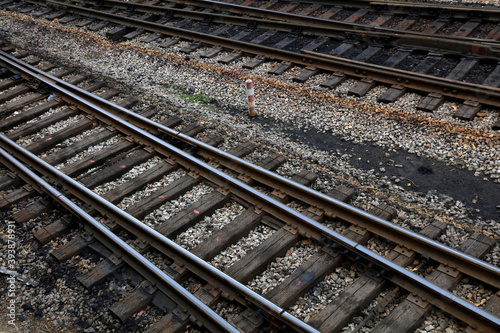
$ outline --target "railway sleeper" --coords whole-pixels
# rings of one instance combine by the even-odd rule
[[[106,33],[106,37],[113,41],[116,41],[122,38],[129,33],[133,31],[133,28],[123,25],[121,25],[114,28]]]
[[[43,99],[47,98],[48,94],[35,92],[34,93],[30,93],[23,96],[10,102],[6,103],[0,107],[0,115],[5,116],[9,115],[28,105],[36,102]]]
[[[292,79],[293,82],[302,83],[303,83],[313,76],[319,73],[319,70],[314,67],[308,67],[304,69],[303,69],[298,75],[293,78]]]
[[[268,72],[269,74],[280,75],[287,71],[288,70],[293,66],[291,62],[283,62],[281,63],[276,65],[271,69]]]
[[[405,300],[401,303],[378,325],[374,329],[375,332],[391,332],[395,329],[399,331],[410,331],[416,329],[426,318],[433,306],[425,300],[420,299],[410,294]],[[493,239],[478,233],[475,233],[461,245],[458,250],[472,256],[480,259],[486,255],[497,242]],[[461,273],[448,266],[441,264],[439,267],[427,276],[425,278],[434,284],[446,290],[450,290],[455,288],[463,277]]]
[[[70,216],[65,216],[46,226],[43,226],[39,229],[35,231],[34,236],[41,245],[47,244],[50,241],[60,236],[67,230],[72,227],[76,225],[75,217]]]
[[[105,20],[98,20],[98,21],[93,23],[89,28],[90,31],[98,31],[103,29],[109,26],[110,24],[110,22]]]
[[[111,128],[106,128],[106,129],[94,135],[89,136],[83,139],[68,146],[59,149],[53,152],[48,154],[44,153],[41,154],[41,158],[48,163],[52,165],[56,165],[68,159],[68,155],[69,156],[75,155],[89,148],[107,140],[117,135],[116,131]]]
[[[349,286],[337,297],[322,310],[317,314],[311,318],[311,324],[321,331],[334,333],[339,332],[364,308],[387,286],[388,282],[379,276],[374,275],[369,271],[365,271],[354,283]],[[416,256],[414,252],[400,246],[396,246],[385,258],[403,267],[407,266],[413,262]],[[435,222],[422,230],[421,234],[432,239],[436,239],[446,229],[446,224],[441,222]]]
[[[91,243],[95,241],[94,237],[86,234],[82,234],[77,236],[68,242],[61,246],[60,246],[49,253],[57,260],[57,261],[61,263],[69,259],[82,251]]]
[[[80,180],[81,183],[88,188],[93,188],[119,177],[129,171],[134,167],[146,161],[154,156],[153,153],[144,149],[140,149],[129,156],[119,160],[112,164],[102,169],[96,174],[92,174]]]
[[[44,151],[49,150],[65,140],[70,137],[73,137],[93,128],[97,125],[96,120],[92,117],[85,117],[59,131],[42,138],[39,140],[27,145],[25,148],[31,152],[37,155]]]
[[[183,47],[178,51],[185,53],[187,53],[188,54],[193,52],[200,48],[202,45],[201,43],[197,42],[193,42]]]
[[[44,103],[31,108],[25,111],[12,116],[6,119],[2,119],[2,124],[0,124],[0,130],[5,130],[16,126],[22,123],[39,116],[46,112],[52,108],[62,106],[64,102],[61,99],[57,98],[55,99]]]
[[[84,286],[88,289],[92,288],[94,286],[103,282],[106,278],[114,273],[124,264],[123,260],[114,254],[111,255],[111,256],[103,260],[96,265],[93,269],[88,272],[77,277],[78,281]]]
[[[155,227],[156,231],[169,238],[173,238],[194,225],[203,218],[203,216],[209,215],[229,202],[231,195],[223,193],[217,190],[208,195],[204,196],[184,210],[180,212],[161,224]]]
[[[375,87],[376,83],[373,79],[369,78],[364,78],[348,91],[348,95],[355,95],[353,96],[361,97],[367,94],[369,90],[370,90]]]
[[[262,314],[256,311],[251,309],[247,309],[241,314],[233,320],[233,324],[242,332],[255,333],[261,332],[263,330],[261,328],[264,323],[264,318]]]
[[[198,289],[194,294],[198,299],[199,299],[205,304],[210,307],[214,306],[220,299],[222,297],[223,293],[219,288],[214,287],[209,284],[207,284],[203,286],[204,287]]]
[[[260,224],[263,217],[266,221],[272,219],[264,216],[262,211],[257,212],[255,209],[250,207],[246,209],[243,213],[236,217],[234,220],[224,227],[216,231],[207,239],[194,248],[192,252],[198,256],[206,260],[215,256],[223,250],[230,246],[243,237]],[[294,176],[294,180],[306,186],[310,185],[317,177],[317,175],[308,171],[303,171]],[[276,189],[273,193],[274,198],[278,200],[282,199],[286,200],[286,195],[278,197],[274,194],[280,192]],[[276,225],[276,223],[265,223],[268,225]]]
[[[133,179],[119,186],[111,191],[106,192],[102,197],[111,203],[116,204],[121,201],[125,197],[130,195],[144,187],[148,184],[156,181],[160,179],[165,175],[170,173],[174,171],[180,167],[177,163],[170,163],[164,160],[163,162],[153,167],[142,173]]]
[[[263,216],[263,212],[256,212],[254,208],[247,208],[243,213],[239,215],[231,222],[222,228],[216,231],[207,239],[196,246],[191,252],[204,260],[209,260],[228,247],[232,245],[245,236],[259,225]]]
[[[444,98],[441,94],[437,93],[429,93],[428,95],[421,100],[417,106],[417,109],[422,111],[431,112],[435,110],[444,102]]]
[[[47,127],[57,122],[66,120],[72,117],[79,115],[79,112],[72,107],[68,107],[58,111],[50,117],[46,117],[38,121],[33,122],[24,124],[13,130],[7,132],[7,136],[12,140],[18,140],[19,138],[28,136],[34,134]]]
[[[228,64],[243,56],[243,52],[239,51],[236,51],[229,54],[218,60],[218,62],[224,64]]]
[[[431,24],[422,31],[425,34],[435,34],[439,31],[446,25],[448,21],[444,19],[438,19],[434,21]]]
[[[96,167],[101,166],[108,160],[114,156],[129,151],[133,148],[138,147],[135,143],[125,139],[123,139],[118,142],[110,146],[105,149],[98,151],[90,155],[85,158],[63,167],[60,171],[71,177],[73,177],[83,173],[86,170]]]
[[[27,136],[33,134],[50,125],[77,115],[79,114],[75,106],[69,106],[59,111],[54,115],[45,118],[39,121],[22,125],[16,129],[11,131],[7,134],[11,140],[16,140],[22,136]],[[62,104],[61,100],[55,99],[27,111],[34,115],[39,115],[42,111],[44,112],[51,108]],[[107,99],[114,97],[119,93],[115,90],[110,90],[105,93],[98,95],[102,98]],[[103,86],[103,83],[97,82],[86,87],[85,89],[89,91],[93,91]],[[18,119],[14,122],[18,122],[22,119]]]
[[[82,19],[80,22],[76,23],[76,26],[80,28],[86,27],[87,26],[95,22],[95,19],[93,18],[84,18],[86,19]]]
[[[164,48],[168,48],[178,43],[180,40],[179,38],[171,37],[169,37],[159,44],[159,46]]]
[[[240,282],[245,284],[256,276],[264,271],[269,264],[276,258],[285,254],[287,250],[299,241],[300,237],[295,230],[285,226],[280,228],[265,240],[261,244],[251,251],[243,258],[226,269],[225,273]]]
[[[46,7],[48,8],[42,8],[39,10],[31,14],[33,17],[38,18],[42,16],[44,16],[52,12],[52,8],[50,8]]]
[[[242,66],[243,68],[252,69],[253,69],[260,65],[266,61],[266,58],[264,57],[257,57],[249,59],[246,63],[245,62]]]
[[[127,295],[119,301],[113,304],[110,308],[110,312],[115,316],[124,324],[133,314],[138,312],[149,304],[153,299],[157,290],[149,281],[143,281],[135,290]]]
[[[404,86],[400,85],[393,85],[380,96],[377,101],[383,103],[392,103],[394,102],[406,93],[406,89]]]
[[[62,18],[68,14],[68,12],[63,10],[59,10],[61,11],[52,12],[48,13],[45,17],[45,19],[50,21],[57,20],[61,19]]]
[[[222,48],[214,47],[216,48],[208,48],[202,53],[200,55],[201,58],[213,58],[219,54],[221,51],[222,53]]]
[[[468,120],[469,121],[473,120],[479,111],[481,110],[482,106],[479,102],[475,101],[472,101],[468,100],[463,103],[457,110],[453,115],[453,117],[464,120]]]
[[[12,11],[17,9],[25,5],[25,3],[23,2],[17,2],[19,3],[15,3],[6,7],[6,9],[11,10],[12,10]]]
[[[343,257],[337,252],[323,248],[320,252],[316,253],[299,267],[278,286],[263,296],[282,308],[289,308],[299,297],[303,295],[327,275],[340,265]]]
[[[484,304],[483,310],[497,317],[500,317],[500,292],[497,291],[494,295],[492,295],[488,301]],[[468,326],[465,331],[468,333],[478,333],[480,332],[479,328],[475,328],[471,326]]]
[[[286,161],[286,158],[282,155],[275,153],[271,153],[265,158],[260,160],[255,164],[265,169],[272,171],[276,170],[279,167]],[[250,175],[241,174],[238,176],[238,180],[240,180],[245,183],[249,185],[251,185],[255,184],[255,182]]]
[[[7,173],[7,174],[0,177],[0,191],[5,191],[13,187],[21,185],[23,183],[22,179],[15,174],[13,173]]]
[[[81,16],[77,14],[73,15],[69,15],[64,17],[58,21],[61,24],[65,24],[76,21],[77,20],[81,18]]]
[[[5,90],[13,87],[19,84],[19,82],[17,82],[21,79],[18,75],[8,72],[8,75],[10,75],[10,77],[1,81],[0,82],[0,90],[4,91]],[[3,95],[8,97],[7,92]],[[3,100],[2,103],[4,102]]]
[[[21,84],[16,87],[4,92],[0,93],[0,103],[4,103],[21,95],[26,94],[30,92],[32,92],[32,88],[24,84]],[[0,109],[2,112],[0,115],[8,115],[8,113],[4,110],[9,110],[10,106],[8,105],[3,105]]]
[[[18,223],[24,223],[43,214],[48,212],[51,208],[51,202],[47,202],[45,199],[41,199],[32,203],[23,209],[16,212],[12,214],[12,218]]]
[[[180,308],[176,308],[163,317],[157,322],[150,326],[146,332],[147,333],[180,333],[185,332],[187,324],[190,322],[190,315],[187,311]]]
[[[347,77],[344,73],[338,72],[336,72],[328,78],[319,84],[322,88],[323,87],[331,89],[335,88],[345,81]]]
[[[14,0],[4,0],[0,2],[0,6],[5,6],[14,2]]]
[[[304,263],[288,277],[277,287],[264,296],[279,306],[288,307],[301,296],[338,265],[340,264],[342,256],[328,249],[324,249],[324,251],[315,255]],[[280,229],[267,239],[244,258],[228,268],[225,272],[243,283],[247,283],[251,279],[263,271],[271,261],[285,252],[301,239],[297,234],[282,233],[289,228],[285,227]],[[365,231],[358,232],[351,228],[344,233],[344,235],[353,239],[358,242],[366,242],[369,234]],[[234,322],[242,323],[247,330],[249,323],[256,327],[250,329],[255,330],[260,324],[259,320],[248,321],[245,317],[249,314],[242,314]],[[306,215],[317,220],[322,220],[323,216],[319,216],[312,212],[306,212]],[[288,239],[288,243],[282,243],[280,248],[277,252],[275,244],[284,239]],[[240,273],[242,269],[247,269],[247,271]],[[249,264],[253,266],[248,269]],[[256,260],[261,260],[260,264]],[[271,249],[267,248],[271,245]]]
[[[16,189],[11,192],[7,193],[2,193],[0,196],[0,209],[3,209],[23,200],[36,196],[37,192],[34,188],[28,185],[24,185],[23,187]]]
[[[62,100],[57,98],[56,99],[49,101],[17,114],[3,121],[0,127],[0,129],[4,129],[16,126],[22,122],[26,121],[42,114],[51,108],[62,105]],[[47,97],[47,94],[33,93],[35,94],[28,95],[22,98],[2,106],[0,109],[0,114],[10,114],[36,101]],[[83,75],[78,75],[68,80],[67,82],[75,85],[83,81],[86,77]]]
[[[194,177],[190,175],[186,175],[176,180],[163,189],[154,193],[155,198],[149,197],[145,198],[128,207],[125,211],[129,214],[140,220],[152,211],[160,207],[168,201],[173,200],[177,198],[203,181],[201,177]]]

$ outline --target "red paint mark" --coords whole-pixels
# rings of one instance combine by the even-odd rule
[[[45,140],[49,141],[52,140],[52,137],[49,137]]]
[[[158,197],[158,198],[162,198],[162,199],[166,197],[165,195],[161,195],[159,196]]]
[[[194,210],[195,215],[196,214],[199,214],[200,212],[196,210]]]
[[[296,285],[301,285],[302,281],[298,280],[300,281],[297,281]]]
[[[221,237],[218,236],[216,239],[217,242],[220,242],[222,240]]]
[[[94,160],[90,160],[91,164],[92,163],[96,162]]]
[[[120,165],[120,168],[126,168],[126,165]]]

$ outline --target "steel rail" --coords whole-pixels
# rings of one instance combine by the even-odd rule
[[[500,19],[500,10],[496,7],[490,6],[486,8],[484,4],[478,3],[468,3],[466,6],[462,5],[449,5],[442,3],[421,3],[413,2],[413,3],[397,1],[377,1],[367,0],[371,6],[381,6],[386,7],[394,13],[409,13],[414,9],[418,9],[420,15],[430,15],[434,16],[437,11],[449,11],[452,17],[469,19],[473,18],[477,18],[481,19],[486,18],[493,20],[496,20]],[[356,0],[360,2],[365,0]]]
[[[391,272],[390,280],[401,283],[401,287],[419,295],[438,307],[446,305],[443,310],[464,321],[487,332],[497,332],[500,328],[500,319],[440,288],[411,272],[393,263],[355,242],[254,189],[246,184],[203,162],[136,126],[123,120],[111,113],[81,97],[90,95],[77,87],[73,88],[82,92],[80,96],[27,69],[31,65],[16,69],[49,85],[65,99],[77,105],[83,110],[92,114],[106,123],[111,124],[120,131],[131,135],[142,144],[149,145],[162,155],[173,158],[180,164],[203,175],[208,180],[228,190],[235,195],[248,201],[284,222],[301,227],[301,232],[314,236],[323,236],[371,262],[376,264]],[[469,256],[385,221],[363,211],[274,174],[274,179],[280,179],[296,188],[303,188],[306,194],[313,193],[319,198],[326,199],[339,210],[348,211],[350,215],[364,218],[369,221],[400,233],[399,244],[405,236],[433,248],[442,254],[453,257],[456,262],[477,269],[470,274],[484,282],[483,274],[489,277],[488,283],[498,288],[500,283],[500,269],[475,258]],[[140,121],[172,134],[176,137],[199,146],[203,146],[229,158],[235,163],[241,160],[210,146],[139,116],[119,106],[114,106],[115,110],[135,120]],[[105,207],[112,210],[119,222],[127,214],[113,207]],[[9,140],[4,135],[0,135],[0,140],[16,149],[22,149]],[[151,231],[139,222],[136,230],[138,234]],[[254,166],[255,171],[273,176],[273,172]],[[16,63],[4,58],[3,62],[16,68]],[[95,96],[93,100],[105,101]],[[72,193],[82,199],[80,193]],[[430,257],[436,257],[432,252]],[[51,79],[57,78],[46,75]],[[53,175],[56,179],[61,176]],[[91,191],[83,187],[83,190]]]
[[[0,148],[0,161],[26,181],[50,196],[57,202],[82,221],[86,230],[93,236],[104,244],[125,262],[149,281],[153,283],[159,290],[169,297],[180,306],[184,307],[194,317],[212,332],[229,332],[238,333],[239,331],[216,313],[209,307],[179,284],[115,234],[102,224],[97,221],[83,209],[73,202],[68,198],[2,148]],[[30,163],[37,163],[36,156],[32,155]],[[23,154],[32,154],[25,150]],[[2,139],[6,139],[5,135],[1,135]],[[16,144],[11,141],[10,145]],[[66,177],[60,174],[59,177]]]
[[[393,39],[397,45],[405,45],[437,51],[433,49],[444,50],[457,54],[462,53],[477,53],[485,56],[500,57],[500,41],[467,37],[430,34],[426,34],[419,32],[398,30],[345,22],[328,20],[319,18],[272,11],[274,20],[262,19],[203,12],[137,3],[133,3],[114,0],[105,0],[97,2],[103,6],[126,9],[133,8],[138,12],[156,13],[161,12],[169,12],[175,17],[181,17],[199,20],[203,20],[209,17],[213,22],[221,24],[229,24],[241,26],[246,26],[250,23],[255,23],[257,28],[272,29],[289,32],[299,28],[304,35],[315,34],[339,39],[339,33],[347,35],[358,35],[362,39],[368,38]],[[231,7],[233,12],[243,15],[248,15],[245,9],[237,10]],[[42,0],[27,0],[31,2],[45,2]],[[197,3],[190,0],[186,0],[187,3]],[[286,17],[280,20],[280,16]],[[176,1],[180,3],[185,1]]]
[[[398,243],[402,241],[408,247],[418,252],[433,258],[469,275],[473,276],[494,286],[500,287],[500,269],[476,259],[444,246],[440,243],[421,236],[349,205],[287,179],[277,174],[252,164],[209,145],[129,111],[95,95],[87,92],[60,79],[50,75],[11,56],[0,51],[0,55],[5,56],[12,61],[31,70],[48,79],[48,83],[54,82],[75,94],[87,100],[91,100],[94,104],[115,114],[139,127],[155,134],[164,133],[181,140],[193,146],[198,147],[224,165],[243,174],[252,175],[253,179],[272,187],[281,189],[288,194],[309,204],[321,208],[331,217],[337,217],[354,224],[362,226],[374,233]],[[308,233],[316,238],[320,237],[320,233]],[[457,254],[463,255],[462,259],[457,261]],[[16,66],[10,69],[15,70]]]
[[[183,264],[194,273],[217,286],[231,295],[242,295],[244,299],[286,325],[298,332],[304,332],[319,333],[319,332],[293,316],[284,309],[274,304],[265,298],[259,295],[191,253],[166,237],[104,199],[27,150],[18,145],[3,134],[0,134],[0,145],[25,163],[29,165],[39,172],[64,185],[71,194],[83,201],[90,204],[100,212],[136,236],[141,236],[147,243],[168,256]],[[106,115],[109,124],[117,127],[122,130],[126,127],[135,129],[130,134],[144,135],[159,142],[163,141],[132,125],[128,125],[122,120],[97,107],[91,107]],[[60,93],[71,97],[74,103],[80,106],[87,104],[84,100],[68,91],[63,89],[59,89]],[[180,150],[171,146],[179,154],[186,155]],[[49,85],[51,81],[41,80]],[[35,78],[40,79],[36,74],[32,73]],[[164,150],[162,155],[168,155]],[[120,122],[123,126],[117,126]]]
[[[199,41],[203,43],[239,50],[247,53],[294,63],[305,66],[313,66],[319,69],[331,72],[339,71],[351,76],[360,78],[369,77],[378,82],[389,84],[398,84],[410,89],[428,92],[439,92],[446,97],[476,100],[485,105],[500,107],[500,88],[485,86],[441,78],[369,64],[354,61],[340,58],[331,58],[324,55],[319,56],[306,51],[299,53],[277,49],[270,47],[233,40],[226,38],[153,23],[102,12],[95,10],[48,0],[47,3],[72,9],[71,11],[109,21],[118,24],[125,24],[132,27]]]
[[[401,36],[407,35],[420,36],[424,38],[434,37],[438,34],[429,35],[424,33],[413,31],[371,26],[367,24],[353,23],[317,17],[301,15],[267,9],[262,9],[255,7],[245,6],[217,1],[209,0],[168,0],[168,2],[180,4],[186,4],[201,7],[216,9],[222,11],[228,11],[243,15],[254,15],[260,17],[265,17],[277,20],[291,22],[301,23],[305,25],[311,25],[334,29],[336,28],[355,29],[384,32],[394,34]],[[442,38],[447,38],[459,40],[469,40],[486,41],[488,40],[467,37],[449,36],[439,34]],[[488,10],[487,13],[492,14],[496,14],[495,18],[500,18],[500,10]],[[103,3],[115,3],[120,1],[112,0],[104,0]],[[376,1],[375,5],[381,5],[382,3]],[[135,6],[134,1],[129,3]],[[466,11],[470,15],[470,9]],[[428,7],[419,6],[423,9]],[[90,2],[95,1],[99,0],[90,0]]]
[[[493,5],[487,5],[483,3],[468,3],[465,5],[455,5],[451,4],[434,2],[435,3],[427,3],[422,0],[409,2],[409,1],[376,0],[300,0],[299,3],[318,4],[332,6],[346,6],[353,8],[366,7],[376,5],[384,5],[397,7],[402,6],[412,6],[416,8],[423,9],[433,8],[437,10],[443,8],[447,10],[454,10],[466,13],[472,10],[485,11],[492,11],[498,14],[498,7],[494,7]],[[206,0],[200,0],[200,2],[219,2],[226,3],[222,1]],[[170,2],[184,1],[182,0],[166,0]]]
[[[62,183],[74,195],[86,203],[90,202],[98,206],[100,211],[113,216],[118,224],[137,235],[143,235],[150,245],[168,254],[179,253],[174,256],[194,272],[203,273],[212,275],[212,281],[221,280],[216,286],[226,285],[233,288],[249,302],[262,308],[284,324],[298,332],[320,333],[291,315],[283,309],[257,294],[237,281],[226,275],[156,231],[118,208],[27,150],[18,145],[3,134],[0,134],[0,145],[11,152],[15,156],[55,181]],[[41,178],[21,164],[12,156],[0,147],[0,160],[5,165],[12,167],[12,171],[21,172],[20,177],[26,180],[32,180],[36,177],[35,183],[38,188],[45,192],[79,218],[86,222],[85,226],[90,228],[90,234],[94,236],[135,269],[178,304],[183,305],[198,319],[207,318],[203,323],[210,323],[206,326],[213,331],[240,332],[221,318],[197,298],[186,290],[175,281],[151,263],[133,248],[119,238],[104,226]],[[205,274],[200,274],[201,278],[207,278]],[[189,303],[184,302],[183,298],[187,298]],[[195,264],[202,268],[195,269]]]
[[[225,152],[184,134],[157,123],[99,97],[40,70],[0,50],[0,60],[12,63],[11,71],[27,70],[31,74],[38,73],[37,78],[54,87],[54,83],[87,101],[91,101],[97,106],[106,110],[138,127],[142,128],[154,134],[163,133],[200,149],[206,155],[213,158],[223,165],[242,174],[250,175],[257,181],[273,188],[278,188],[293,197],[325,211],[328,216],[336,217],[353,224],[364,227],[373,233],[386,238],[456,269],[466,274],[500,289],[500,268],[494,266],[450,248],[440,243],[398,226],[310,188],[297,183]],[[323,232],[307,227],[302,233],[320,240]],[[159,146],[148,142],[147,144],[155,148]],[[251,202],[256,202],[246,195],[244,196]],[[100,113],[92,112],[96,117]],[[223,180],[221,186],[227,183]],[[215,184],[218,179],[214,178]]]
[[[405,5],[423,9],[430,8],[440,9],[444,8],[448,10],[456,10],[461,12],[465,12],[473,10],[486,11],[498,11],[497,7],[490,5],[488,6],[481,3],[469,3],[466,5],[455,5],[443,3],[425,3],[422,1],[418,2],[418,1],[411,2],[405,1],[377,0],[300,0],[299,3],[318,4],[332,6],[346,6],[353,8],[367,7],[373,5],[401,6]],[[211,0],[198,0],[201,2],[219,2],[228,4],[227,2]],[[176,2],[183,1],[185,0],[166,0],[169,2]],[[195,0],[186,0],[190,2]]]

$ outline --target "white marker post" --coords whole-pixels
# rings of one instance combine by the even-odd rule
[[[255,110],[255,101],[253,85],[253,81],[251,79],[247,79],[249,80],[246,80],[246,87],[248,99],[248,108],[249,108],[248,112],[249,116],[254,116],[258,113]]]

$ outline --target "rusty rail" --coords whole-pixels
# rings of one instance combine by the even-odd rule
[[[164,156],[174,157],[177,162],[188,169],[197,171],[210,181],[261,208],[268,213],[298,228],[301,233],[321,241],[324,237],[366,260],[375,264],[390,272],[389,279],[404,285],[403,287],[419,295],[435,305],[442,306],[444,302],[449,313],[488,332],[498,331],[500,327],[500,319],[493,316],[416,275],[398,266],[360,245],[254,189],[158,138],[133,124],[124,121],[121,116],[144,128],[150,129],[154,132],[162,132],[217,155],[220,162],[243,166],[255,178],[271,181],[277,187],[290,190],[289,194],[305,200],[315,200],[313,204],[327,210],[331,216],[337,216],[355,224],[365,223],[370,228],[377,230],[378,234],[409,246],[416,246],[420,251],[441,262],[448,263],[467,274],[496,287],[500,287],[500,269],[407,230],[339,201],[237,158],[171,129],[158,124],[62,81],[20,61],[0,51],[2,63],[10,69],[25,76],[33,76],[48,85],[64,99],[71,103],[75,104],[83,110],[92,114],[105,123],[111,124],[120,131],[134,137],[138,142],[151,147]],[[0,140],[11,149],[20,150],[1,134]],[[135,225],[131,231],[140,235],[146,231]],[[120,221],[124,213],[114,211],[110,214]],[[73,194],[83,200],[84,196],[80,193]]]

